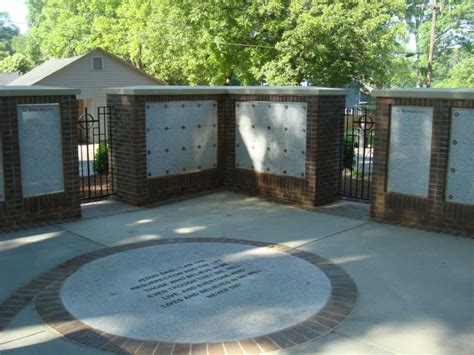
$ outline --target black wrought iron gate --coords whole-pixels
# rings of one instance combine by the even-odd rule
[[[344,137],[340,151],[341,153],[340,159],[339,194],[345,197],[361,200],[370,200],[370,186],[372,175],[373,152],[374,146],[374,121],[370,111],[366,109],[346,108],[344,115]]]
[[[80,181],[81,199],[86,201],[89,200],[98,200],[114,194],[113,170],[114,170],[110,147],[111,133],[108,128],[111,127],[111,109],[107,106],[98,107],[96,118],[85,107],[83,112],[79,114],[78,125],[78,135],[79,139],[78,150]]]

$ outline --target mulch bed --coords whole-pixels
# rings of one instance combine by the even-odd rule
[[[104,195],[106,196],[111,194],[112,192],[111,180],[109,175],[103,174],[105,175],[99,175],[88,177],[82,177],[80,183],[81,199],[92,199],[96,198],[100,199]]]
[[[363,177],[358,178],[354,176],[352,178],[349,176],[344,177],[342,175],[339,188],[339,194],[343,196],[358,199],[363,199],[370,200],[370,182],[368,177],[362,178]]]

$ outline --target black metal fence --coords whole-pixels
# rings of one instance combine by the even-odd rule
[[[107,106],[98,107],[96,118],[85,108],[83,113],[79,115],[78,126],[78,132],[79,140],[78,149],[80,180],[81,199],[86,201],[101,199],[114,194],[113,167],[109,142],[111,138],[108,128],[111,124],[111,109]]]
[[[370,200],[370,187],[372,175],[373,152],[374,146],[374,121],[372,115],[372,111],[366,108],[362,109],[358,108],[346,108],[344,115],[344,137],[341,148],[339,185],[338,189],[339,195],[353,199],[366,200]]]

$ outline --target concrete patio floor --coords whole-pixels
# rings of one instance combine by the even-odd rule
[[[282,353],[369,354],[394,353],[448,354],[474,354],[474,240],[373,222],[366,219],[354,219],[282,205],[257,198],[226,192],[220,192],[154,208],[131,208],[116,202],[106,202],[86,208],[85,214],[98,216],[100,208],[121,211],[120,214],[0,235],[0,302],[28,281],[40,275],[54,266],[79,255],[106,247],[154,239],[198,237],[233,238],[279,243],[305,250],[327,258],[344,268],[356,282],[359,290],[359,302],[351,316],[333,332],[318,340],[278,352]],[[40,322],[31,304],[17,315],[7,329],[0,334],[0,354],[98,354],[103,352],[67,341]]]

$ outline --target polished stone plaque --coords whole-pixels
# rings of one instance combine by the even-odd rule
[[[448,166],[446,196],[446,201],[463,204],[474,205],[474,109],[469,109],[453,108],[451,114],[451,125]]]
[[[390,132],[387,191],[422,197],[428,197],[428,191],[430,168],[433,112],[433,107],[409,106],[392,106]]]
[[[23,196],[27,197],[64,191],[64,187],[62,141],[60,110],[59,104],[32,104],[30,105],[18,105],[17,107],[22,183]]]

